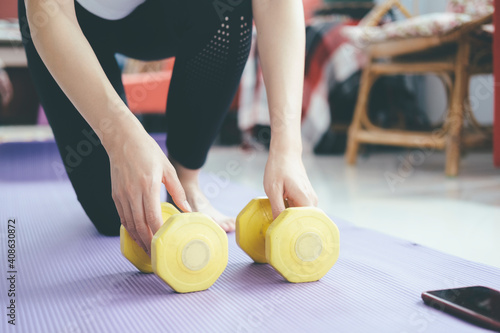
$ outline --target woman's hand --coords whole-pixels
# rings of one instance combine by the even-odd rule
[[[287,153],[283,153],[278,150],[274,151],[270,150],[270,154],[266,165],[264,179],[264,185],[265,191],[270,200],[274,219],[285,209],[284,199],[286,199],[290,207],[317,206],[318,199],[307,176],[300,154],[295,152]]]
[[[296,0],[252,0],[252,6],[257,32],[257,39],[262,71],[266,88],[270,115],[271,135],[271,144],[269,157],[266,167],[264,179],[264,187],[271,203],[274,219],[286,208],[283,199],[287,199],[289,206],[317,206],[317,197],[310,183],[301,159],[301,152],[300,125],[304,75],[305,53],[305,27],[302,1]]]
[[[161,183],[165,184],[167,190],[178,207],[185,211],[192,211],[186,200],[186,196],[183,188],[180,183],[175,170],[157,143],[145,132],[132,132],[123,136],[126,140],[106,147],[110,160],[112,195],[122,223],[133,239],[150,255],[152,237],[161,226],[163,222],[161,213],[160,198]]]

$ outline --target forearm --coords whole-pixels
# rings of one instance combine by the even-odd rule
[[[115,91],[99,63],[97,58],[79,26],[76,18],[73,1],[27,0],[27,14],[32,32],[34,45],[47,68],[63,91],[100,138],[106,148],[117,138],[121,128],[125,128],[129,131],[136,129],[140,131],[142,127]],[[47,17],[42,24],[37,24],[41,17]]]
[[[259,53],[268,99],[271,123],[271,150],[302,152],[300,129],[301,109],[302,103],[305,55],[305,29],[303,8],[301,0],[253,0],[253,7],[254,17],[258,34],[257,37]]]

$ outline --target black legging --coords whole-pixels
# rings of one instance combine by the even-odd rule
[[[78,22],[112,85],[124,101],[125,96],[119,67],[115,59],[115,53],[142,60],[157,60],[175,56],[176,58],[169,90],[167,111],[167,152],[184,167],[197,170],[204,164],[208,151],[214,140],[222,121],[236,91],[250,49],[252,25],[252,15],[251,0],[212,1],[204,0],[147,0],[128,16],[119,20],[106,20],[94,15],[75,3]],[[59,87],[48,71],[35,49],[27,21],[24,0],[19,0],[19,19],[28,65],[71,183],[84,210],[99,232],[108,235],[119,235],[120,220],[111,195],[110,165],[106,152],[92,129],[75,108]],[[76,62],[74,66],[86,66]]]

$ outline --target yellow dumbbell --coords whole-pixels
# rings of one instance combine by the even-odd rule
[[[239,214],[236,221],[236,242],[256,263],[268,263],[287,280],[295,283],[316,281],[322,278],[337,261],[339,254],[339,230],[333,221],[320,209],[308,207],[295,207],[286,209],[273,221],[272,209],[268,198],[255,198]]]
[[[207,289],[214,283],[226,268],[228,259],[228,245],[227,236],[223,229],[204,213],[180,213],[175,207],[168,203],[161,203],[162,215],[164,223],[154,236],[152,242],[151,259],[146,253],[130,236],[122,225],[120,231],[120,246],[122,254],[137,268],[144,273],[155,273],[173,289],[180,293],[199,291]]]

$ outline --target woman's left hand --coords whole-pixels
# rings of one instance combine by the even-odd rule
[[[271,149],[265,170],[264,181],[264,188],[267,195],[270,200],[274,219],[285,209],[284,199],[286,198],[290,207],[317,206],[318,199],[306,173],[301,157],[299,153],[287,153],[272,151]]]

